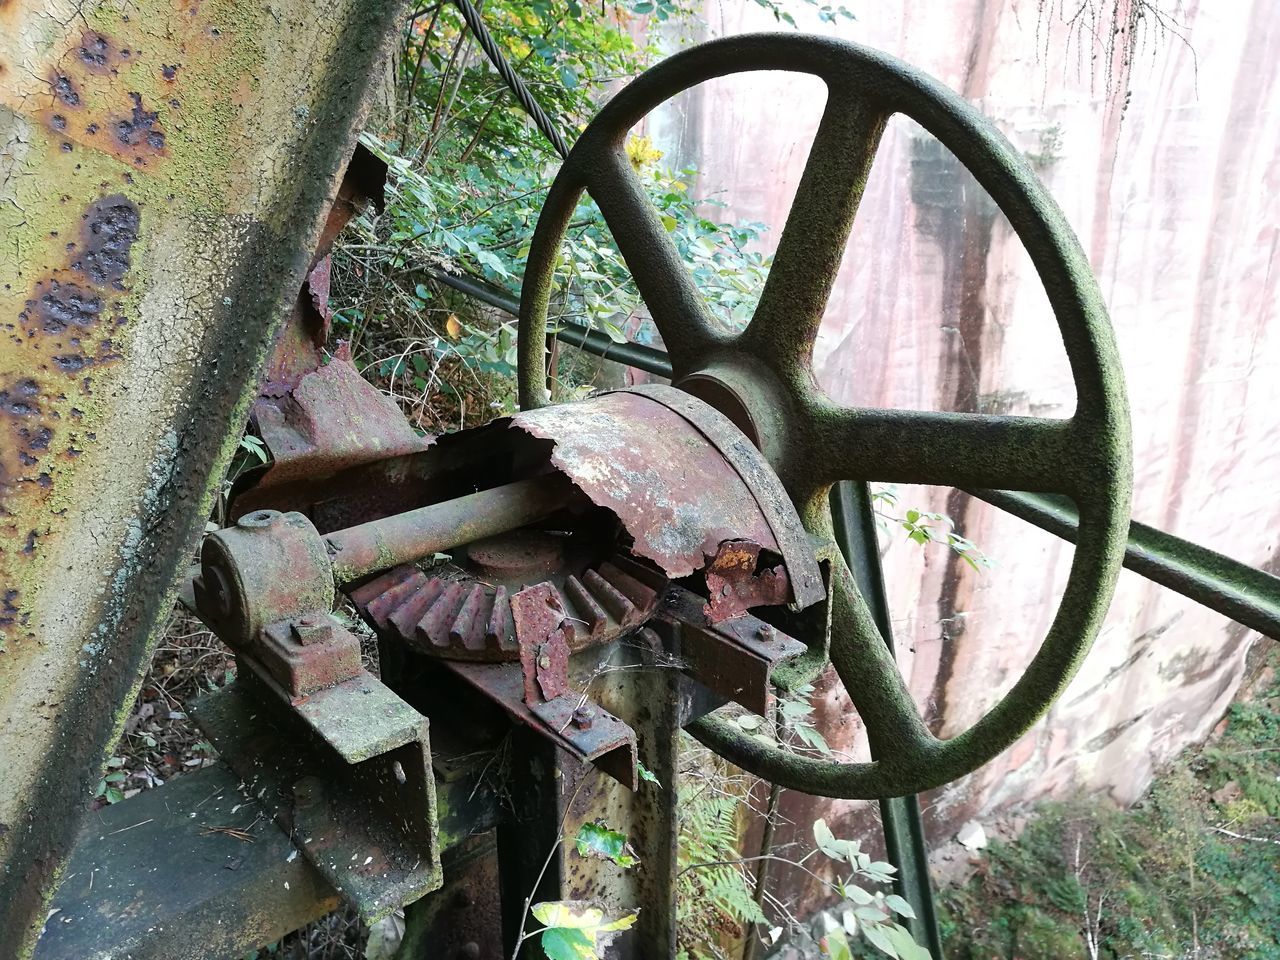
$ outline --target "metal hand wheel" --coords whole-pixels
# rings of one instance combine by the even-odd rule
[[[546,404],[545,333],[556,256],[576,203],[585,188],[597,202],[669,351],[676,384],[716,406],[756,442],[780,476],[811,534],[830,540],[829,488],[842,479],[1056,492],[1072,497],[1081,511],[1077,548],[1061,604],[1040,650],[1006,696],[970,729],[948,740],[937,739],[927,730],[845,564],[833,558],[829,635],[822,644],[864,722],[875,761],[840,764],[764,744],[713,714],[689,727],[701,741],[739,766],[788,788],[834,797],[867,798],[904,795],[947,783],[979,767],[1008,747],[1037,720],[1071,680],[1099,628],[1119,571],[1129,518],[1131,463],[1128,407],[1114,339],[1099,290],[1071,228],[1015,148],[963,100],[932,79],[880,52],[830,38],[792,34],[755,34],[729,38],[685,50],[645,73],[616,96],[584,130],[549,191],[532,243],[522,289],[519,342],[520,399],[525,408]],[[997,203],[1028,250],[1051,301],[1075,382],[1078,408],[1069,420],[843,407],[823,396],[812,373],[812,348],[880,137],[893,112],[912,117],[954,153]],[[756,70],[795,71],[821,77],[829,91],[826,107],[755,315],[739,335],[719,331],[624,152],[628,130],[657,105],[688,88],[718,76]]]

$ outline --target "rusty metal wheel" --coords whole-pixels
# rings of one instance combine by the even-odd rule
[[[729,38],[686,50],[647,72],[615,97],[581,135],[551,187],[533,239],[522,289],[519,370],[521,403],[528,408],[546,404],[545,334],[555,261],[575,204],[585,188],[598,203],[669,351],[675,383],[723,412],[759,446],[785,485],[810,533],[829,543],[832,535],[828,490],[839,479],[1058,492],[1075,500],[1081,515],[1077,548],[1065,592],[1047,637],[1018,682],[979,722],[956,737],[941,741],[928,731],[847,567],[834,555],[828,636],[809,639],[813,659],[829,657],[867,728],[874,762],[840,763],[803,756],[761,743],[713,714],[690,726],[694,735],[733,763],[786,787],[825,796],[864,798],[904,795],[947,783],[981,766],[1009,746],[1037,720],[1071,680],[1100,626],[1120,567],[1129,517],[1131,460],[1127,401],[1113,335],[1099,291],[1074,234],[1019,152],[970,106],[939,83],[883,53],[829,38],[794,34],[761,34]],[[951,150],[995,200],[1027,248],[1052,304],[1076,385],[1077,410],[1066,420],[843,407],[822,394],[811,371],[813,345],[881,134],[893,113],[909,115]],[[757,310],[744,332],[719,331],[624,153],[626,133],[649,111],[681,91],[715,77],[760,69],[818,75],[826,84],[829,98]]]

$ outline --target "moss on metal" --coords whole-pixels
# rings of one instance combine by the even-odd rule
[[[545,341],[547,312],[559,246],[583,189],[597,201],[669,350],[676,385],[728,399],[754,427],[759,445],[786,487],[809,533],[829,547],[832,540],[828,491],[841,478],[1048,491],[1069,495],[1079,504],[1082,521],[1075,562],[1058,614],[1039,652],[1009,693],[973,727],[951,740],[938,741],[926,729],[845,563],[832,554],[830,657],[866,726],[875,762],[844,765],[800,756],[763,744],[712,714],[689,727],[707,745],[740,766],[785,787],[831,797],[897,797],[949,782],[987,762],[1021,736],[1065,688],[1091,644],[1113,593],[1128,525],[1132,473],[1128,406],[1114,338],[1100,292],[1070,226],[1018,151],[973,108],[933,79],[878,51],[823,36],[760,34],[727,38],[684,51],[649,71],[617,95],[582,133],[553,184],[534,235],[522,288],[519,372],[522,405],[545,404]],[[991,195],[1026,246],[1053,307],[1077,388],[1077,411],[1067,421],[841,408],[822,395],[812,371],[813,346],[886,118],[895,113],[907,114],[941,141]],[[741,335],[720,332],[623,153],[623,138],[649,111],[683,90],[718,76],[752,70],[790,70],[819,76],[828,87],[828,103],[755,315]]]
[[[370,78],[400,6],[399,2],[261,3],[232,0],[176,5],[164,0],[83,2],[11,0],[0,8],[0,471],[0,755],[7,776],[0,817],[0,956],[23,953],[34,932],[108,748],[120,727],[156,627],[167,612],[172,583],[189,558],[241,425],[276,324],[300,285],[326,209],[351,149]]]

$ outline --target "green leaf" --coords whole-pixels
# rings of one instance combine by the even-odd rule
[[[899,954],[893,941],[890,937],[887,929],[883,925],[871,923],[864,923],[862,929],[863,934],[870,943],[884,953],[891,957],[898,958]]]
[[[655,774],[637,760],[637,772],[641,780],[652,783],[661,788],[662,784]]]
[[[603,921],[603,911],[599,908],[580,901],[548,901],[535,904],[531,907],[531,914],[546,927],[582,928],[597,928]]]
[[[893,944],[901,960],[931,960],[931,955],[928,950],[916,943],[909,931],[900,925],[894,924],[887,929],[888,937]]]
[[[871,923],[881,923],[888,919],[888,912],[881,906],[874,902],[870,904],[856,907],[854,911],[855,916],[860,920]]]
[[[835,960],[852,960],[853,955],[843,930],[837,929],[830,932],[820,940],[819,944],[822,954]]]
[[[542,932],[540,941],[543,951],[549,960],[595,960],[596,954],[594,937],[582,929],[566,927],[549,927]]]
[[[622,916],[612,921],[603,924],[596,928],[598,933],[607,933],[623,931],[629,929],[634,925],[638,918],[638,911]]]
[[[549,960],[594,960],[600,956],[602,934],[606,945],[615,933],[631,928],[639,915],[633,912],[606,922],[601,908],[584,901],[551,901],[537,904],[531,908],[532,915],[547,927],[541,934],[541,945]]]
[[[845,897],[857,905],[867,905],[875,902],[875,898],[873,894],[858,886],[849,883],[844,887]]]
[[[816,750],[825,755],[830,755],[832,751],[822,734],[814,726],[807,724],[797,724],[794,728],[797,735],[811,748]]]
[[[890,894],[885,899],[886,905],[895,912],[902,916],[912,919],[916,918],[916,914],[910,903],[900,896],[896,894]]]
[[[577,853],[582,856],[590,856],[611,861],[623,868],[628,868],[639,862],[637,857],[628,852],[627,835],[609,829],[601,820],[582,824],[576,838]]]
[[[860,847],[860,841],[835,838],[824,819],[820,818],[813,823],[813,833],[815,842],[822,853],[832,859],[837,860],[852,859],[857,853]]]

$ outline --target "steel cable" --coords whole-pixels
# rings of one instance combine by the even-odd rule
[[[470,0],[454,0],[472,33],[488,58],[519,102],[562,159],[568,156],[570,148],[557,129],[553,120],[536,101],[532,94],[507,61],[484,24],[479,11]]]

